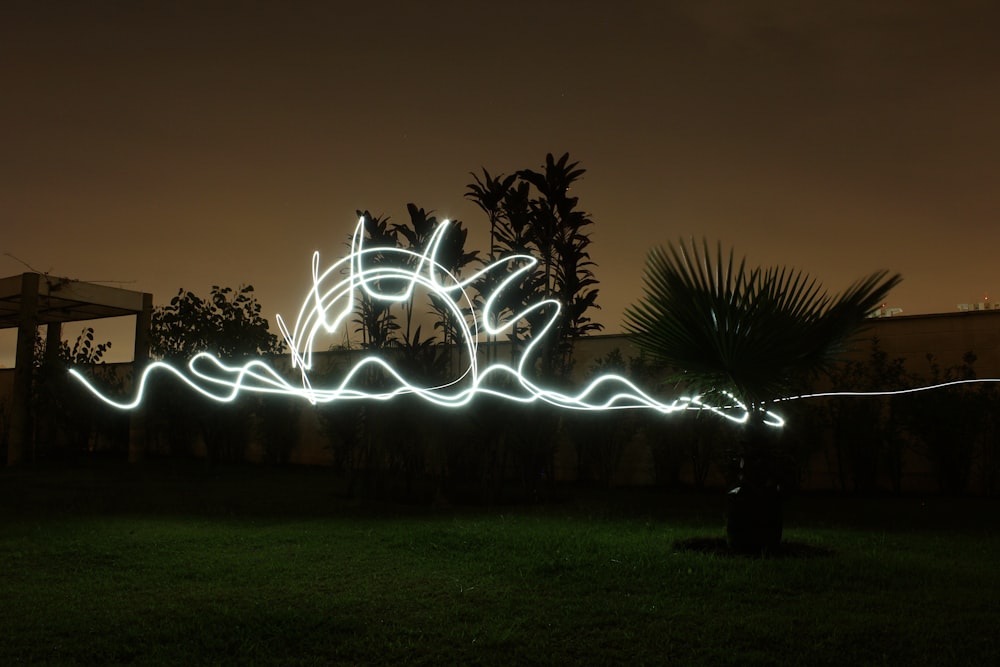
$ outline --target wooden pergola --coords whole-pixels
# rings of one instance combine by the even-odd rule
[[[38,326],[47,324],[46,355],[57,355],[61,340],[61,324],[68,322],[135,315],[134,371],[139,372],[149,357],[149,332],[152,307],[152,294],[144,293],[31,272],[0,279],[0,329],[18,328],[7,457],[8,466],[22,462],[31,444],[30,405],[32,389],[33,348]],[[129,452],[131,459],[143,444],[132,441],[142,436],[134,428],[130,434]]]

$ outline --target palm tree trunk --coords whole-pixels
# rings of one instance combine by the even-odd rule
[[[737,485],[728,493],[727,538],[731,550],[742,553],[773,553],[779,548],[782,537],[783,522],[782,494],[778,462],[775,457],[772,440],[775,436],[774,429],[767,427],[759,417],[764,413],[753,409],[741,443],[738,466]]]

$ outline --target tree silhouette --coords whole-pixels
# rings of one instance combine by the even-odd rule
[[[151,318],[150,345],[153,356],[170,361],[186,362],[200,352],[208,352],[226,361],[282,353],[285,343],[269,330],[268,322],[263,316],[252,285],[236,288],[213,286],[207,300],[181,288],[168,305],[155,308]],[[211,404],[188,392],[178,392],[173,378],[163,378],[152,384],[153,399],[149,401],[153,429],[165,439],[172,453],[189,452],[197,435],[202,435],[210,462],[243,460],[250,436],[251,418],[260,407],[260,397],[242,396],[225,405]]]
[[[354,331],[361,334],[361,344],[364,349],[385,349],[392,343],[396,334],[400,327],[395,314],[391,310],[391,303],[376,298],[364,290],[359,290],[357,295],[358,311],[354,322],[359,327]],[[397,231],[389,225],[389,217],[373,216],[366,210],[356,212],[362,222],[364,234],[363,241],[365,247],[371,249],[397,247]],[[364,266],[376,266],[388,261],[388,254],[374,252],[366,255],[361,260]],[[371,286],[374,291],[378,292],[388,288],[384,280]]]
[[[781,536],[780,506],[777,495],[781,483],[765,422],[765,412],[775,401],[803,387],[807,378],[831,369],[864,324],[866,316],[878,306],[901,277],[881,270],[856,282],[842,294],[830,297],[809,275],[783,267],[748,269],[745,259],[736,266],[732,250],[725,259],[720,244],[713,254],[707,244],[683,243],[650,251],[644,275],[645,295],[625,312],[625,330],[633,334],[640,349],[676,371],[675,379],[697,394],[729,392],[748,408],[748,418],[738,450],[739,484],[729,495],[733,499],[727,527],[730,543],[735,549],[753,551],[776,548]]]
[[[588,214],[578,209],[578,198],[569,194],[572,187],[586,172],[566,154],[557,159],[549,153],[540,171],[523,169],[510,176],[493,176],[484,168],[482,180],[476,174],[466,193],[487,215],[490,226],[491,261],[528,253],[539,260],[539,266],[515,285],[510,285],[499,295],[496,290],[504,276],[493,272],[477,287],[483,298],[495,297],[497,322],[508,322],[512,328],[510,335],[514,356],[556,316],[550,307],[530,311],[521,322],[509,321],[512,316],[530,304],[551,298],[560,304],[559,315],[547,338],[535,347],[536,358],[528,365],[540,376],[552,380],[565,379],[570,372],[573,344],[578,337],[602,329],[602,325],[592,321],[587,313],[597,306],[597,283],[588,249],[591,239],[584,229],[593,222]],[[520,265],[509,265],[508,271],[516,270]]]

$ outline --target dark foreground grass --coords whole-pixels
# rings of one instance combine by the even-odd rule
[[[65,471],[18,470],[0,472],[0,564],[0,664],[540,664],[1000,665],[1000,551],[995,502],[797,498],[789,509],[788,553],[767,559],[728,556],[702,547],[720,536],[721,508],[716,497],[640,494],[563,498],[542,506],[435,510],[394,507],[352,507],[337,498],[326,475],[314,471],[113,469]]]

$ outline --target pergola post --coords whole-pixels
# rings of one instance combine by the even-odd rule
[[[36,273],[24,273],[0,279],[0,329],[18,329],[6,458],[8,465],[19,463],[36,455],[31,443],[51,444],[55,430],[53,424],[38,424],[39,433],[33,433],[32,405],[33,399],[34,348],[38,327],[45,324],[48,328],[46,362],[57,362],[61,345],[62,323],[128,316],[136,316],[135,371],[137,378],[149,361],[149,333],[152,310],[152,295],[139,292]],[[129,458],[133,459],[145,449],[145,426],[141,414],[130,427]],[[50,364],[50,369],[56,368],[59,364]]]
[[[24,273],[21,278],[20,308],[18,318],[18,330],[16,348],[14,380],[7,457],[7,465],[13,465],[23,461],[31,439],[31,427],[30,408],[31,402],[34,346],[38,323],[39,273]]]

